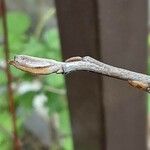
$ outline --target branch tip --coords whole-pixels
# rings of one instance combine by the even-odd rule
[[[68,59],[64,62],[62,62],[50,59],[41,58],[33,57],[25,55],[18,55],[14,57],[14,60],[10,61],[9,64],[12,65],[17,68],[24,71],[35,74],[43,74],[41,75],[54,73],[61,74],[67,74],[74,71],[79,71],[81,70],[88,71],[101,74],[107,76],[115,78],[122,80],[128,81],[129,84],[136,88],[141,89],[145,91],[150,92],[150,76],[140,73],[139,73],[116,67],[103,63],[89,56],[82,57],[78,56],[72,57]]]

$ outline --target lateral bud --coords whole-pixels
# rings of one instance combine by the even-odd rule
[[[128,82],[131,86],[139,89],[150,93],[150,85],[147,83],[145,83],[141,81],[132,80],[128,80]]]

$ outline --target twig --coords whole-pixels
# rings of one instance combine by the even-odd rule
[[[16,116],[14,103],[13,92],[11,85],[12,81],[12,78],[9,65],[10,64],[6,63],[6,72],[8,83],[7,82],[8,96],[9,102],[10,112],[12,117],[13,131],[13,142],[14,150],[18,150],[20,149],[19,145],[19,142],[17,134],[16,121]],[[6,15],[6,11],[5,0],[0,0],[0,8],[2,16],[2,24],[3,28],[4,40],[4,47],[5,59],[7,63],[9,59],[9,55],[8,40],[8,35],[7,26]]]
[[[106,64],[92,58],[93,57],[86,56],[82,58],[83,57],[73,57],[69,58],[66,62],[60,62],[55,60],[49,59],[40,58],[23,55],[18,55],[16,56],[15,56],[13,61],[10,61],[10,64],[14,65],[17,68],[21,70],[35,74],[45,74],[58,73],[67,74],[74,71],[79,71],[81,70],[93,72],[102,74],[103,75],[115,78],[122,80],[128,81],[128,83],[134,87],[138,88],[150,93],[150,76],[144,74],[131,71],[125,69],[119,68],[109,65]]]

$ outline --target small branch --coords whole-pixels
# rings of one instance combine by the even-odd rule
[[[106,64],[92,58],[93,57],[86,56],[82,58],[83,57],[73,57],[69,58],[66,62],[60,62],[55,60],[49,59],[40,58],[23,55],[16,55],[13,61],[10,61],[10,64],[21,70],[35,74],[45,74],[58,73],[67,74],[74,71],[79,71],[81,70],[88,71],[101,74],[107,76],[115,78],[122,80],[128,81],[128,83],[134,87],[138,88],[150,93],[150,76],[140,73],[135,72],[120,68],[109,65]]]

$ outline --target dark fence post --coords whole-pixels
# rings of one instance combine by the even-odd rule
[[[113,1],[109,0],[75,0],[77,1],[69,0],[56,0],[56,5],[63,53],[64,59],[69,57],[78,55],[82,56],[89,55],[98,59],[102,58],[104,62],[110,63],[110,64],[122,67],[141,72],[145,72],[146,68],[146,45],[147,23],[147,0],[117,0]],[[144,93],[142,92],[128,87],[127,83],[113,79],[104,77],[102,81],[102,77],[90,73],[81,72],[68,75],[66,77],[71,118],[75,150],[146,150],[146,107]]]
[[[102,98],[102,82],[101,77],[90,73],[80,72],[66,76],[67,82],[67,86],[69,102],[73,132],[74,144],[76,150],[100,150],[100,149],[104,150],[104,130],[102,130],[103,126],[103,121]],[[97,9],[98,5],[97,5],[96,1],[86,0],[75,0],[77,1],[69,0],[56,0],[56,5],[58,17],[59,26],[62,45],[63,55],[65,59],[69,57],[78,55],[82,56],[89,55],[99,59],[99,51],[100,53],[99,44],[99,29],[97,15]]]
[[[99,6],[100,12],[99,16],[100,26],[100,31],[101,54],[103,61],[119,67],[121,67],[140,72],[146,73],[147,61],[147,52],[146,47],[147,43],[147,0],[114,0],[116,1],[108,0],[99,0]],[[103,77],[103,97],[105,108],[106,123],[107,143],[107,150],[146,150],[146,100],[145,93],[135,89],[131,88],[125,82]]]

